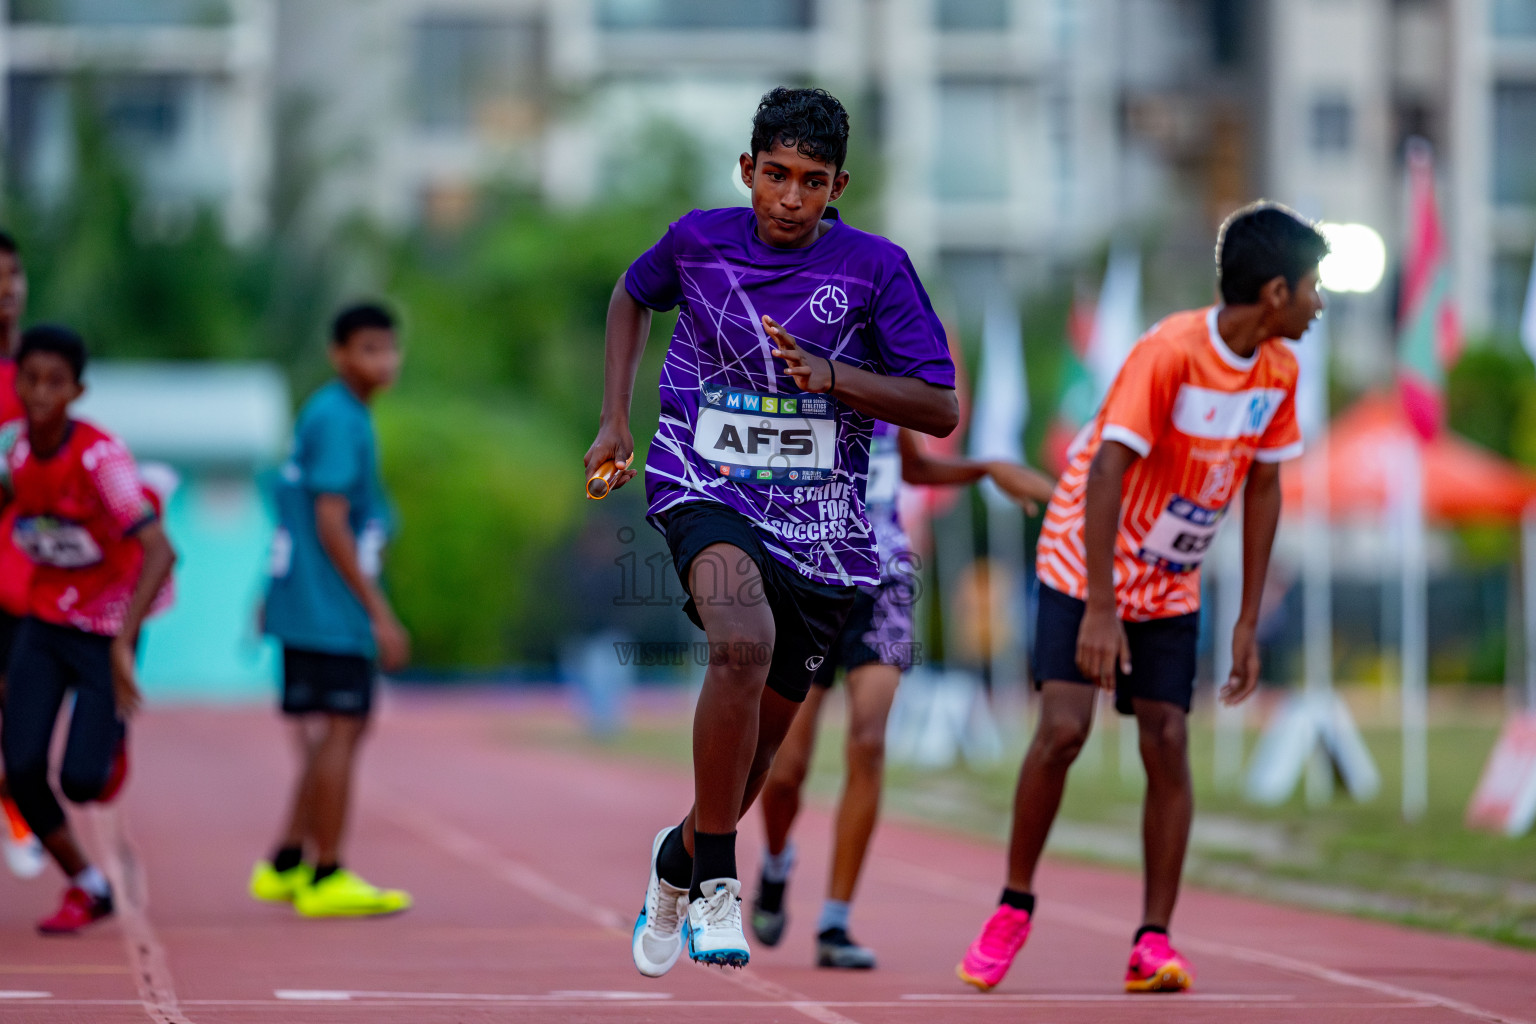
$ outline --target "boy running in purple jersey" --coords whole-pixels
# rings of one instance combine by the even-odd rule
[[[752,148],[739,159],[753,207],[696,211],[682,218],[618,281],[609,305],[604,399],[600,430],[584,461],[589,475],[609,459],[628,465],[635,449],[628,422],[637,367],[655,310],[681,309],[660,379],[661,417],[645,474],[650,520],[665,536],[689,598],[685,611],[706,633],[711,653],[694,719],[695,803],[679,826],[663,828],[653,840],[647,893],[633,934],[632,955],[641,973],[660,977],[677,961],[684,944],[695,961],[742,967],[750,957],[742,925],[735,843],[737,823],[756,797],[777,749],[852,606],[856,586],[879,583],[879,556],[863,502],[871,432],[875,418],[943,437],[959,421],[953,368],[943,329],[904,251],[887,240],[846,226],[829,206],[847,187],[848,116],[840,102],[822,90],[776,88],[763,98],[753,122]],[[612,479],[617,488],[636,475],[627,467]]]
[[[1006,460],[981,461],[929,453],[917,433],[877,420],[871,446],[865,500],[881,555],[881,581],[877,587],[860,587],[851,614],[773,762],[761,799],[767,844],[751,919],[754,936],[768,947],[778,945],[787,921],[783,896],[796,856],[790,837],[813,753],[820,711],[840,669],[844,669],[848,720],[845,783],[835,816],[833,856],[826,897],[817,926],[817,965],[826,968],[871,969],[876,966],[875,952],[854,942],[849,933],[851,903],[878,817],[882,785],[887,722],[902,674],[913,665],[915,645],[912,605],[916,595],[916,558],[898,516],[899,483],[945,486],[970,484],[989,476],[1008,497],[1033,513],[1050,499],[1056,481],[1039,472]]]

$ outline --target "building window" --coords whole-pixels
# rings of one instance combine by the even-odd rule
[[[1321,154],[1345,154],[1353,147],[1354,113],[1349,101],[1338,98],[1330,98],[1317,101],[1312,105],[1310,123],[1311,145],[1314,152]]]
[[[935,154],[935,191],[940,198],[955,200],[1001,200],[1008,196],[1008,87],[1002,84],[979,82],[946,82],[941,85],[939,97],[939,121]]]
[[[6,166],[13,181],[30,196],[48,204],[64,196],[75,177],[80,157],[81,113],[89,115],[83,130],[101,135],[154,198],[175,200],[214,200],[223,197],[228,187],[228,170],[220,126],[224,121],[219,84],[211,78],[191,75],[105,74],[88,81],[55,74],[23,74],[11,76],[7,120]]]
[[[1492,15],[1495,34],[1503,36],[1536,36],[1536,0],[1492,0]]]
[[[605,28],[616,29],[760,29],[803,30],[813,27],[813,0],[598,0],[599,23]]]
[[[1501,84],[1496,87],[1494,101],[1494,200],[1500,204],[1536,204],[1536,84]]]
[[[968,31],[1006,29],[1010,21],[1010,0],[936,0],[934,13],[937,28],[947,31]]]
[[[232,20],[228,0],[10,0],[8,11],[10,22],[17,23],[66,24],[92,26],[131,25],[183,25],[214,26],[227,24]]]
[[[539,42],[536,27],[529,23],[470,17],[434,17],[419,21],[414,34],[415,100],[419,126],[430,130],[463,133],[503,139],[528,134],[537,118],[534,94],[539,80]]]

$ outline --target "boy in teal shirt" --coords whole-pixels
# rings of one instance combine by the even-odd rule
[[[284,834],[270,860],[257,862],[249,885],[258,900],[292,903],[303,916],[363,916],[398,912],[410,906],[408,893],[377,888],[340,866],[340,847],[355,760],[370,717],[377,665],[388,671],[404,666],[409,656],[409,640],[377,582],[388,521],[387,503],[378,473],[376,442],[367,403],[397,378],[401,359],[392,315],[380,306],[365,303],[345,309],[334,321],[329,353],[338,377],[311,396],[298,416],[292,457],[283,465],[276,491],[278,527],[273,543],[271,578],[264,610],[264,629],[283,644],[283,713],[293,720],[304,756]]]

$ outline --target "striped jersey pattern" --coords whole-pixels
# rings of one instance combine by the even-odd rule
[[[1246,360],[1231,352],[1216,330],[1217,307],[1174,314],[1153,327],[1133,348],[1095,417],[1080,433],[1048,508],[1038,546],[1037,571],[1042,584],[1083,601],[1087,596],[1087,568],[1084,543],[1086,485],[1090,466],[1104,440],[1120,442],[1140,455],[1125,475],[1114,566],[1117,610],[1122,621],[1145,621],[1195,612],[1200,606],[1199,564],[1232,499],[1240,490],[1254,461],[1279,462],[1301,455],[1302,440],[1294,402],[1299,364],[1289,349],[1278,339],[1267,340]]]

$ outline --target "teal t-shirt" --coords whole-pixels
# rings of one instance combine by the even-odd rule
[[[388,505],[378,471],[376,439],[367,407],[338,380],[319,389],[304,405],[296,422],[293,452],[279,473],[274,494],[278,525],[272,551],[271,574],[265,610],[265,631],[290,648],[373,658],[377,653],[370,623],[362,603],[348,587],[321,546],[316,526],[315,500],[318,495],[335,494],[348,499],[350,525],[357,542],[360,567],[370,576],[378,573],[388,529]]]

